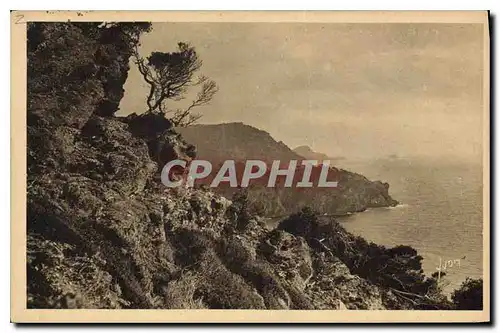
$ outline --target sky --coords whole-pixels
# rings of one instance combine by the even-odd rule
[[[390,155],[407,156],[421,156],[481,160],[482,141],[483,93],[483,26],[475,24],[414,24],[388,23],[366,24],[314,23],[153,23],[153,31],[141,37],[141,54],[146,57],[153,51],[173,52],[178,41],[189,42],[194,46],[203,62],[200,72],[216,81],[220,89],[210,104],[197,110],[204,115],[200,123],[242,122],[266,131],[274,138],[293,148],[300,145],[308,145],[314,150],[325,153],[332,157],[361,158],[376,158]],[[132,64],[118,115],[144,112],[147,87],[136,68]]]

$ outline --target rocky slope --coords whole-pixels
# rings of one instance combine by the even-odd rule
[[[273,230],[266,229],[260,218],[248,211],[248,203],[244,195],[232,201],[204,189],[167,189],[158,182],[158,175],[165,161],[178,158],[189,160],[195,157],[194,147],[182,139],[161,116],[151,115],[117,118],[102,110],[102,102],[109,99],[106,86],[110,79],[94,60],[103,44],[99,37],[110,32],[107,26],[92,27],[71,23],[43,23],[30,26],[29,49],[28,119],[27,240],[27,308],[127,308],[333,309],[442,308],[448,305],[429,298],[435,285],[434,280],[425,278],[421,271],[421,259],[412,248],[389,249],[371,244],[346,232],[335,222],[327,223],[320,221],[315,213],[307,209],[284,220]],[[117,59],[108,61],[126,76],[126,66],[120,66],[128,53],[115,50]],[[117,43],[128,35],[128,27],[115,28]]]
[[[332,168],[332,172],[336,174],[335,178],[339,183],[338,188],[314,188],[306,189],[286,188],[276,189],[263,186],[257,186],[249,188],[249,198],[255,211],[266,216],[279,216],[299,211],[302,207],[309,206],[323,213],[342,215],[352,212],[359,212],[371,207],[380,207],[395,206],[398,202],[389,196],[389,184],[376,181],[371,181],[359,174],[340,169]],[[277,142],[266,132],[242,123],[228,123],[215,125],[197,125],[177,129],[185,139],[197,147],[197,158],[204,159],[216,164],[228,159],[234,159],[237,163],[252,159],[259,159],[270,163],[274,160],[286,161],[310,159],[315,153],[304,156],[292,150],[282,142]],[[230,197],[235,193],[234,189],[221,187],[214,190],[221,194]],[[298,151],[304,152],[304,148]]]
[[[240,212],[226,199],[213,193],[195,189],[167,190],[154,180],[159,171],[158,162],[152,158],[146,139],[134,136],[132,129],[137,119],[132,122],[92,115],[83,128],[74,130],[74,140],[64,156],[64,165],[31,175],[28,196],[28,307],[44,308],[226,308],[287,309],[338,308],[342,303],[349,308],[383,308],[381,294],[377,287],[357,276],[351,275],[348,268],[338,260],[326,258],[323,253],[313,251],[304,238],[278,229],[269,232],[258,217],[247,217],[242,221]],[[165,151],[176,152],[170,158],[188,158],[189,146],[174,132],[164,129]],[[334,276],[342,276],[342,282],[334,283]],[[314,281],[320,281],[324,288],[314,287]],[[49,154],[58,154],[54,149]]]

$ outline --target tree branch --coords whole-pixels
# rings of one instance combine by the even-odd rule
[[[193,82],[193,74],[201,68],[202,62],[198,57],[193,47],[186,43],[179,43],[178,46],[179,51],[170,53],[156,52],[152,52],[150,56],[145,59],[140,56],[137,45],[133,50],[135,61],[141,74],[150,87],[147,97],[148,112],[159,112],[163,114],[173,114],[170,120],[177,126],[186,126],[195,122],[202,117],[200,115],[192,114],[192,110],[196,107],[208,104],[218,90],[218,88],[215,82],[202,75]],[[182,100],[188,87],[196,86],[203,85],[197,96],[185,110],[181,110],[169,111],[164,103],[169,99],[176,100]]]

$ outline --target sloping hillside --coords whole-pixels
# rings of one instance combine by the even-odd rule
[[[231,158],[238,161],[244,161],[250,159],[257,159],[265,161],[280,160],[297,160],[304,159],[300,155],[294,152],[282,142],[278,142],[272,138],[270,134],[264,131],[240,122],[229,123],[210,125],[204,125],[200,124],[182,128],[176,128],[177,131],[182,134],[186,141],[191,142],[197,146],[197,158],[213,161],[219,161]]]
[[[279,216],[296,212],[305,206],[310,206],[322,213],[341,215],[352,212],[359,212],[371,207],[383,207],[396,205],[397,201],[391,198],[388,191],[389,184],[376,181],[371,181],[362,175],[343,170],[336,170],[339,184],[338,188],[309,188],[305,189],[289,188],[274,189],[261,186],[249,187],[249,198],[253,209],[260,214],[267,216]],[[233,159],[240,162],[250,159],[258,159],[266,161],[278,160],[283,161],[308,159],[310,156],[302,156],[292,150],[282,142],[278,142],[272,138],[270,134],[251,126],[238,122],[213,125],[198,125],[177,129],[186,140],[197,147],[197,158],[204,159],[217,163],[227,159]],[[221,194],[230,197],[234,194],[235,189],[225,187],[214,189]]]
[[[28,144],[27,215],[27,308],[49,308],[150,309],[169,308],[286,309],[385,308],[382,296],[394,297],[389,290],[381,289],[364,278],[352,275],[344,264],[311,248],[306,237],[284,229],[268,230],[259,217],[246,214],[243,207],[209,191],[198,189],[167,189],[155,178],[166,161],[180,158],[188,160],[194,157],[194,148],[172,130],[170,122],[161,115],[149,114],[119,118],[102,111],[102,102],[110,100],[105,82],[114,82],[113,90],[120,91],[124,82],[111,79],[126,76],[127,68],[111,57],[107,60],[116,66],[118,72],[103,72],[94,59],[103,47],[100,37],[113,31],[117,45],[128,35],[121,25],[107,26],[98,24],[58,23],[38,23],[29,26]],[[344,282],[335,283],[331,276],[344,277]],[[128,57],[126,52],[116,56],[121,60]],[[44,61],[47,54],[53,55],[50,62]],[[55,94],[45,94],[56,88]]]

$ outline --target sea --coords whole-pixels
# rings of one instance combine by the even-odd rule
[[[425,274],[430,275],[440,269],[447,274],[441,280],[445,293],[450,293],[455,289],[468,277],[479,278],[483,273],[483,195],[482,164],[457,160],[447,160],[419,158],[388,158],[375,160],[351,161],[346,160],[338,163],[341,168],[362,174],[371,180],[381,180],[390,184],[389,191],[392,197],[400,202],[399,206],[388,208],[373,208],[361,213],[357,213],[339,219],[340,223],[349,231],[375,243],[393,247],[400,244],[409,245],[415,248],[423,258],[423,267]]]

